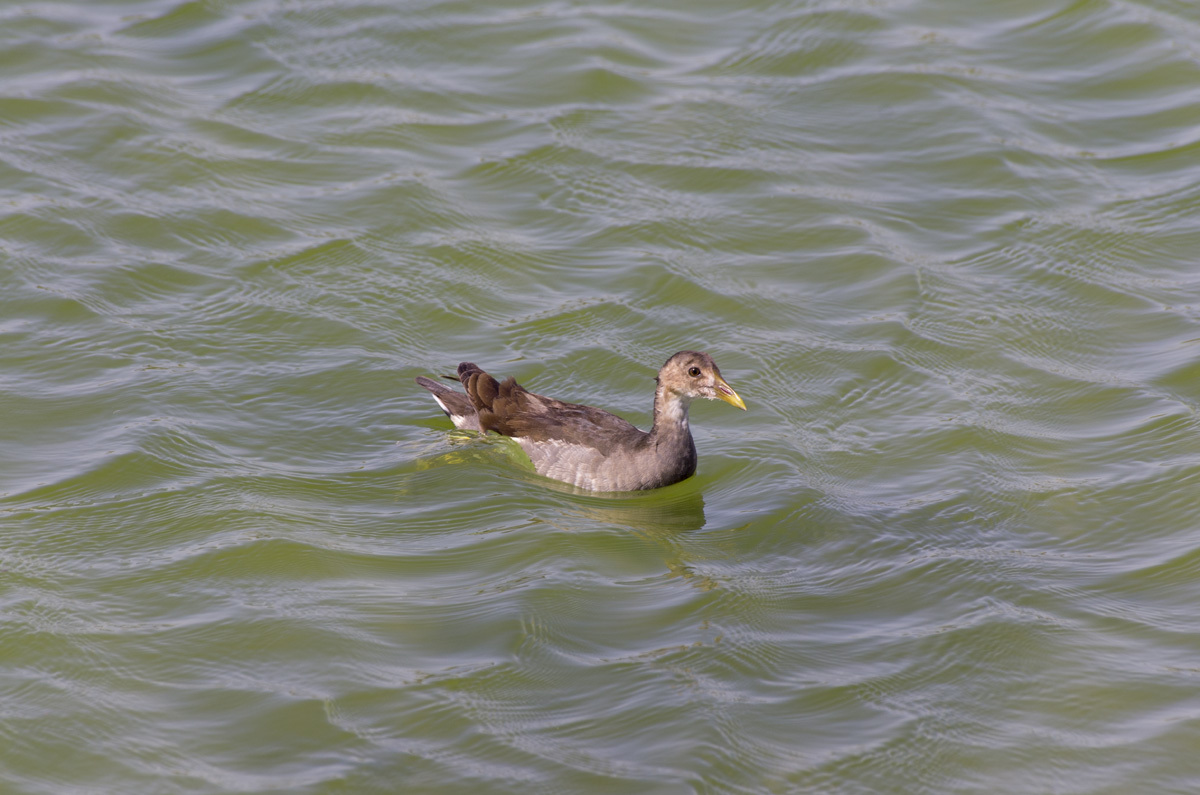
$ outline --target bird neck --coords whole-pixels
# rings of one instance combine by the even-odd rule
[[[688,420],[688,411],[691,399],[676,392],[670,391],[660,384],[656,388],[653,415],[653,424],[651,433],[657,437],[681,436],[690,438],[690,432]]]

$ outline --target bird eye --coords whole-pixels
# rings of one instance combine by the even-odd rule
[[[688,374],[693,377],[698,377],[701,373],[700,368],[694,366],[688,369]]]

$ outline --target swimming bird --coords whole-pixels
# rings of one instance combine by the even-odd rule
[[[688,407],[695,398],[718,399],[745,410],[745,403],[723,378],[711,356],[703,352],[681,351],[670,357],[658,372],[651,430],[643,431],[616,415],[594,407],[564,402],[527,391],[511,377],[501,383],[470,361],[459,364],[456,376],[466,390],[465,395],[429,378],[418,377],[415,382],[429,391],[457,428],[496,432],[514,439],[527,454],[538,474],[593,491],[631,491],[662,487],[689,478],[696,470],[697,454],[688,423]]]

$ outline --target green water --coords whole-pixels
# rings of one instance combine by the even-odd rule
[[[0,793],[1144,793],[1200,790],[1200,6],[1182,0],[717,2],[34,1],[0,6]],[[704,402],[692,407],[700,471],[684,484],[624,498],[573,494],[534,476],[506,444],[456,432],[412,377],[447,373],[465,359],[551,396],[599,405],[646,426],[656,367],[680,348],[709,351],[750,411]]]

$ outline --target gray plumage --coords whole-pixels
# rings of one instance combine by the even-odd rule
[[[623,419],[598,408],[556,400],[527,391],[511,377],[501,383],[471,362],[460,363],[457,376],[467,391],[465,396],[429,378],[417,377],[417,383],[429,391],[456,427],[496,432],[514,439],[525,451],[539,474],[593,491],[627,491],[656,488],[684,480],[696,471],[697,454],[688,423],[688,407],[694,398],[720,399],[745,410],[745,403],[723,379],[713,359],[705,353],[684,350],[671,357],[658,372],[652,429],[646,433]]]

